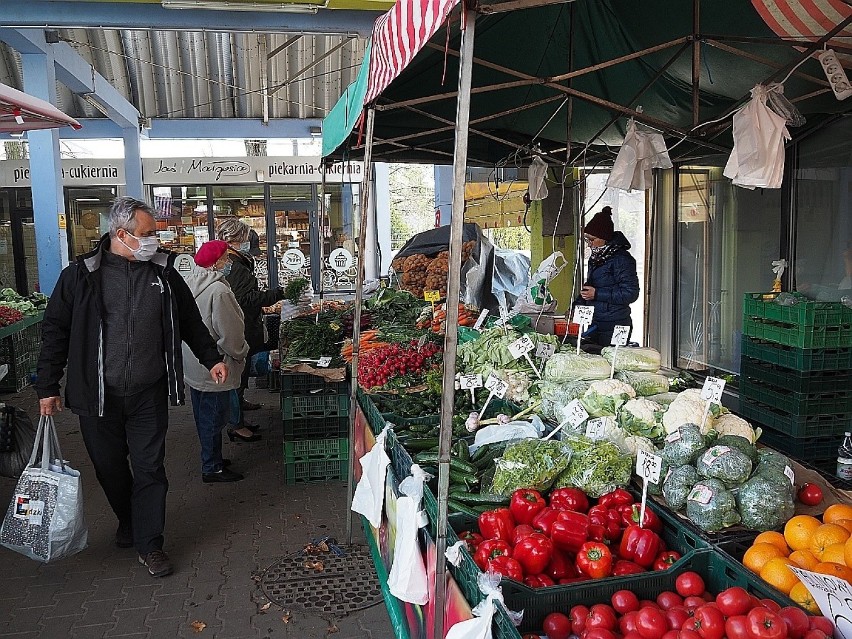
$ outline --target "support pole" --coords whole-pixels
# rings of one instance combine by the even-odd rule
[[[365,263],[363,257],[366,243],[367,213],[369,206],[369,182],[371,173],[370,169],[373,144],[375,110],[371,107],[366,110],[366,142],[364,158],[364,170],[360,195],[361,199],[360,221],[358,241],[357,271],[355,289],[355,304],[354,313],[352,367],[350,398],[350,417],[349,442],[355,442],[355,424],[357,409],[358,367],[360,344],[360,333],[361,309],[363,294],[363,284],[365,277]],[[350,448],[347,490],[347,543],[351,546],[352,536],[353,514],[351,507],[354,491],[354,466],[356,462],[354,452],[354,445],[350,443]]]
[[[447,294],[446,327],[444,346],[443,373],[438,473],[438,510],[436,544],[435,590],[433,595],[434,625],[433,639],[443,639],[445,631],[446,535],[448,520],[447,498],[449,490],[449,467],[454,407],[456,360],[458,340],[458,306],[460,294],[461,252],[462,247],[465,197],[464,189],[468,149],[468,137],[476,13],[465,7],[464,26],[461,47],[453,171],[452,213],[450,223],[450,232]]]
[[[701,44],[699,31],[700,27],[700,0],[693,0],[693,22],[692,45],[692,111],[693,127],[697,126],[700,121],[700,76],[701,54],[700,50]]]

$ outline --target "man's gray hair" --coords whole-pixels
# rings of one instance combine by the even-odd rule
[[[248,241],[250,232],[250,227],[235,217],[231,217],[223,220],[218,226],[216,230],[216,235],[217,239],[225,241],[229,243],[242,243]]]
[[[144,202],[128,196],[124,196],[115,199],[109,211],[109,233],[110,237],[115,237],[118,230],[123,229],[131,233],[135,233],[136,227],[136,220],[135,216],[137,211],[142,211],[154,217],[156,216],[152,208]]]

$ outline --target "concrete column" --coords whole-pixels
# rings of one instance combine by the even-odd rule
[[[142,167],[140,147],[140,137],[139,130],[135,128],[123,128],[122,132],[124,144],[124,162],[126,182],[126,193],[127,195],[144,201],[145,194],[142,175]]]
[[[453,167],[450,165],[434,165],[435,191],[435,205],[436,211],[440,211],[440,216],[439,225],[444,226],[450,223],[452,208],[453,172]]]
[[[374,195],[373,200],[375,208],[375,225],[373,234],[376,239],[376,245],[379,253],[374,278],[387,274],[390,267],[391,257],[391,233],[389,191],[389,165],[385,163],[374,163]]]
[[[28,131],[31,184],[34,214],[36,244],[39,278],[38,287],[41,292],[50,295],[68,258],[67,236],[64,230],[60,233],[59,216],[65,216],[58,129]],[[25,92],[54,104],[56,103],[56,78],[53,58],[49,55],[28,53],[21,56]],[[29,282],[30,289],[35,289],[36,282]]]

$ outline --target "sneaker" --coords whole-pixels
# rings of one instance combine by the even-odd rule
[[[132,526],[123,524],[120,523],[115,534],[115,545],[119,548],[125,549],[132,548],[134,544],[133,537]]]
[[[231,465],[232,461],[232,460],[227,458],[223,458],[222,461],[222,465],[223,469],[227,468]]]
[[[221,471],[214,473],[207,473],[202,475],[202,482],[207,483],[234,482],[244,479],[243,475],[224,467]]]
[[[139,557],[139,562],[147,567],[149,574],[155,577],[161,577],[169,575],[173,572],[173,565],[165,552],[161,550],[154,550],[143,557],[141,554]]]

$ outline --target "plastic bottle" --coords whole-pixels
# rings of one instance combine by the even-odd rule
[[[852,481],[852,433],[845,431],[843,441],[838,449],[837,468],[837,477],[846,481]]]

